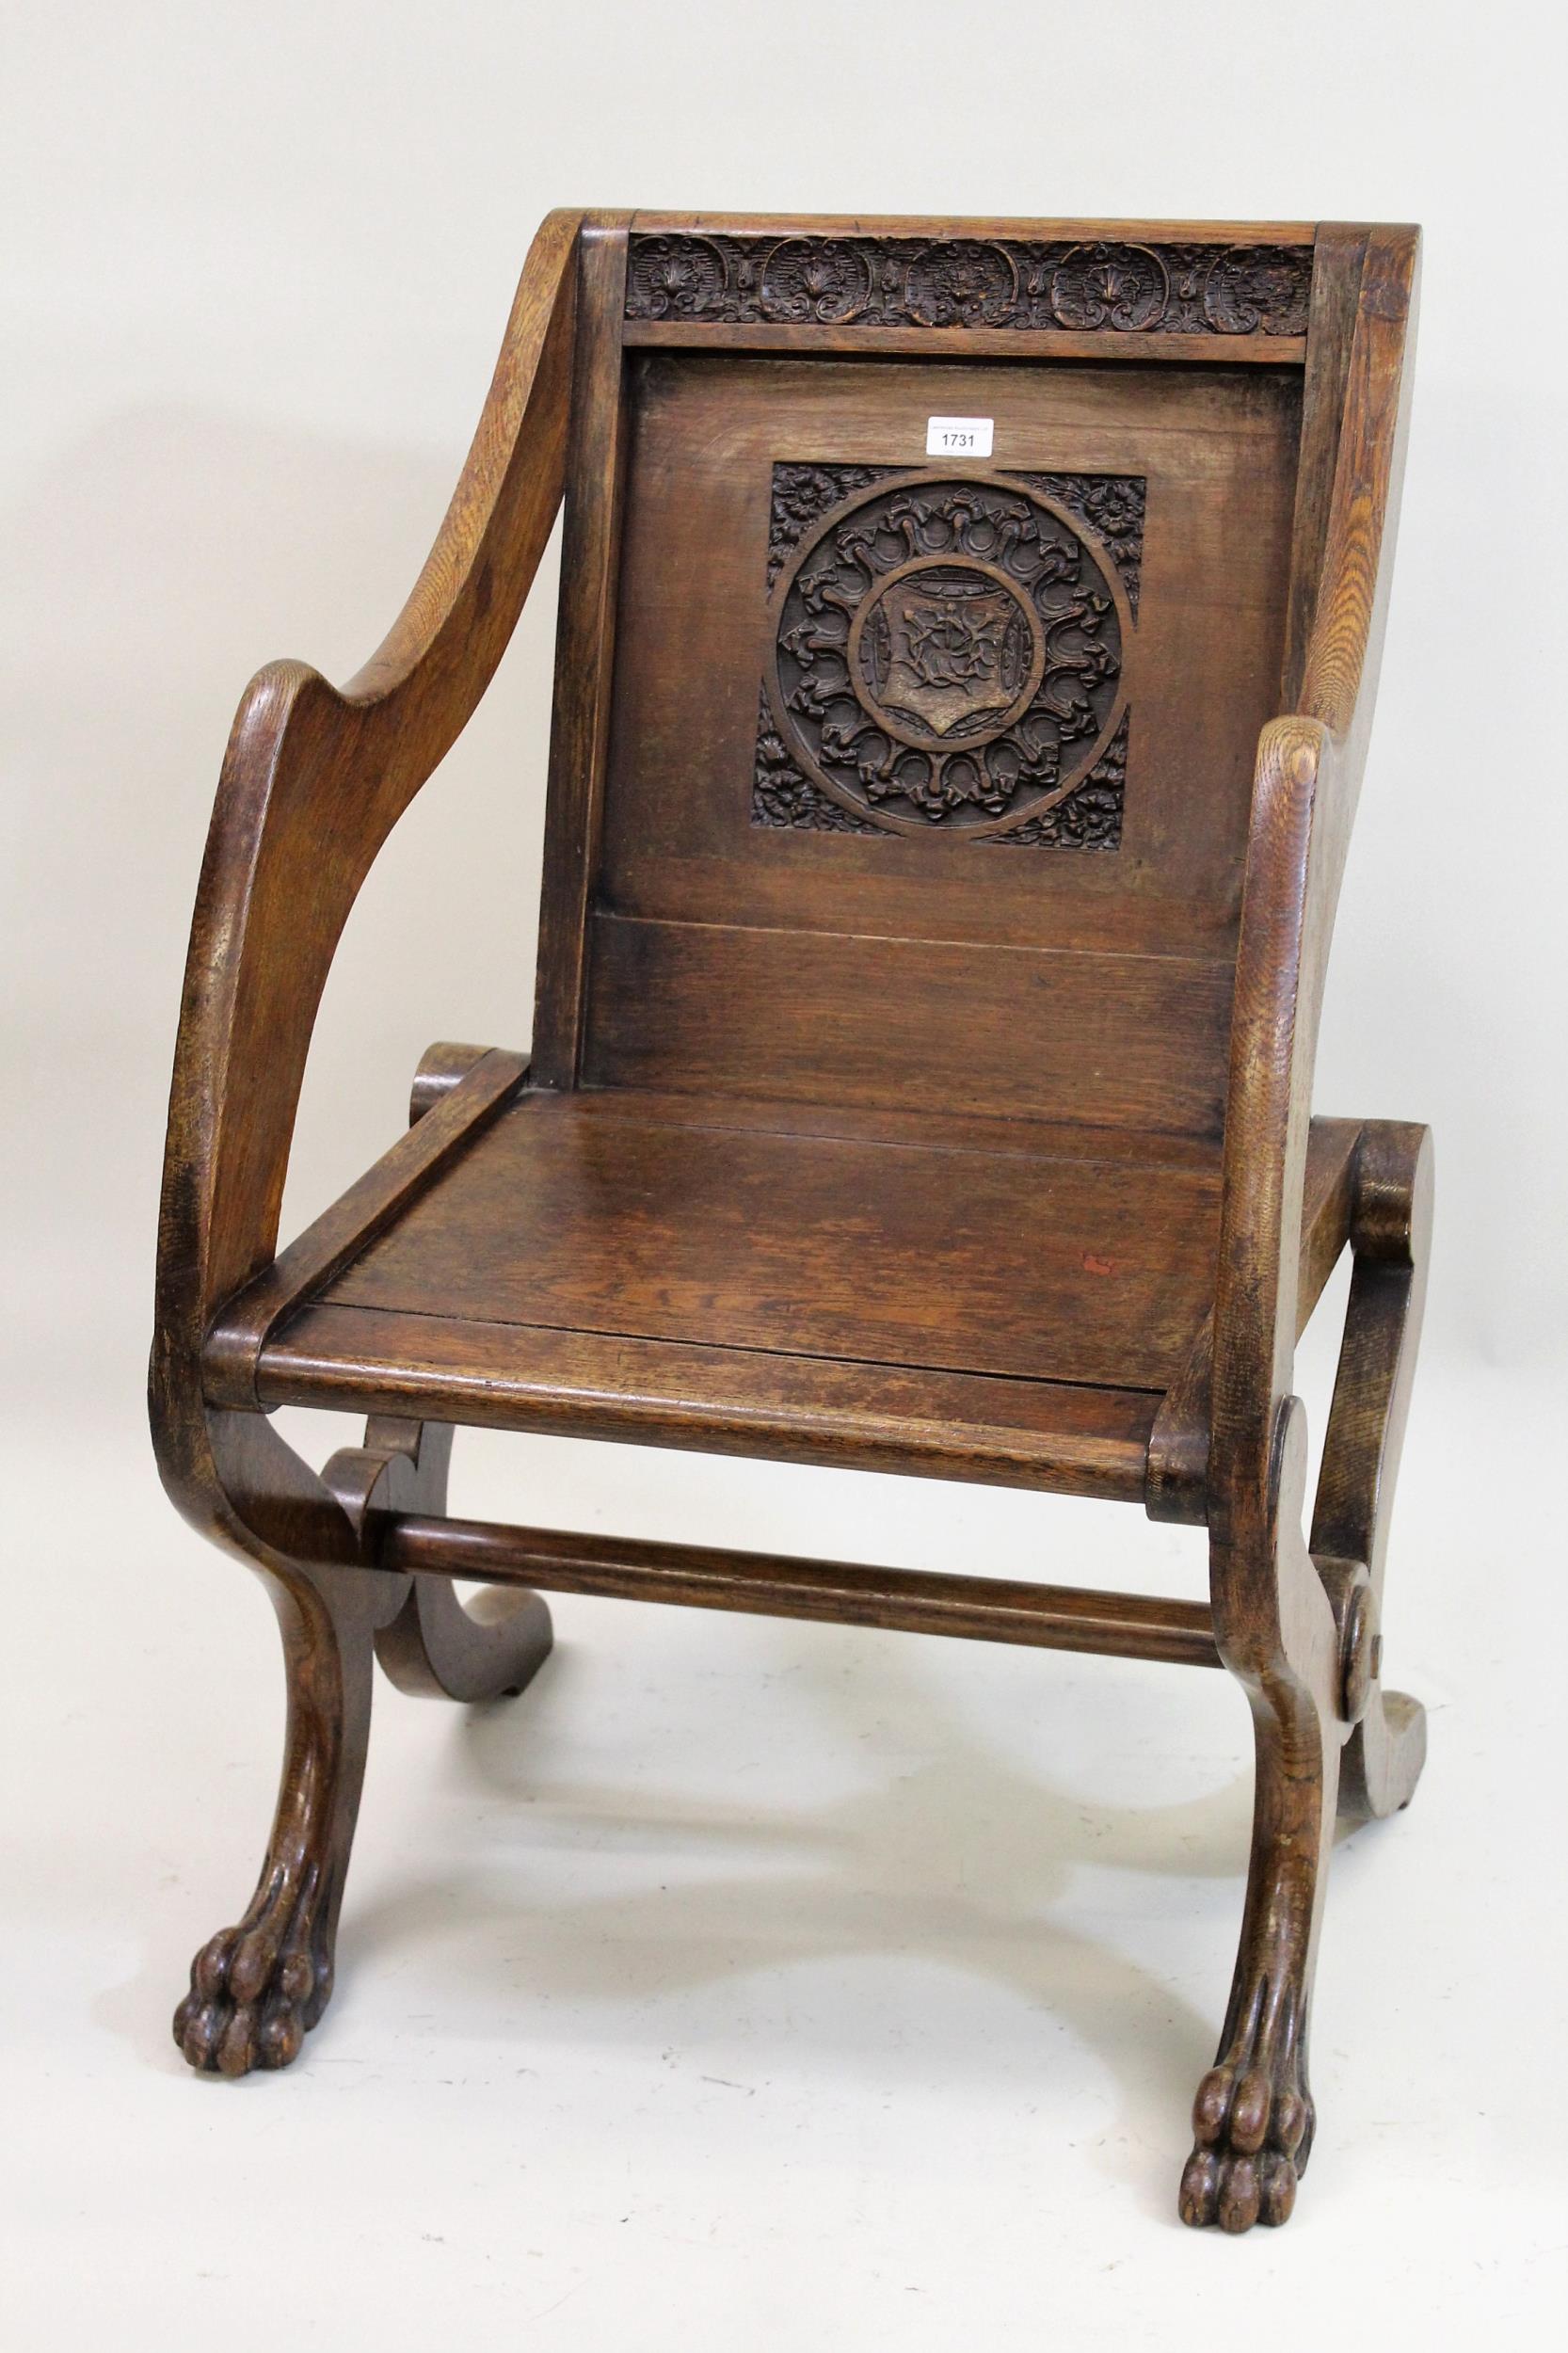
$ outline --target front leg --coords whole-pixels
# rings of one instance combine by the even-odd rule
[[[233,2075],[289,2064],[324,2010],[332,1990],[335,1935],[363,1778],[370,1719],[374,1627],[382,1607],[365,1571],[316,1569],[266,1577],[282,1633],[287,1682],[287,1720],[283,1770],[274,1822],[256,1891],[239,1924],[220,1930],[197,1953],[189,1991],[173,2016],[174,2040],[194,2068]]]
[[[1315,2118],[1307,2073],[1307,2034],[1314,1959],[1333,1831],[1340,1745],[1338,1726],[1324,1722],[1309,1690],[1287,1682],[1252,1693],[1256,1759],[1254,1834],[1247,1894],[1232,1992],[1216,2060],[1199,2087],[1193,2108],[1194,2149],[1181,2176],[1180,2218],[1194,2227],[1215,2222],[1231,2233],[1288,2220],[1311,2148]]]
[[[1289,1400],[1278,1417],[1261,1511],[1211,1534],[1212,1579],[1221,1652],[1246,1689],[1254,1720],[1256,1766],[1253,1834],[1243,1921],[1226,2017],[1214,2064],[1200,2083],[1193,2109],[1194,2148],[1182,2175],[1178,2204],[1182,2220],[1194,2228],[1215,2222],[1231,2233],[1288,2219],[1312,2145],[1315,2115],[1307,2077],[1307,2041],[1313,1976],[1333,1834],[1344,1723],[1341,1705],[1352,1614],[1336,1611],[1305,1544],[1301,1522],[1305,1473],[1305,1423],[1299,1401]]]
[[[241,1920],[211,1938],[193,1961],[189,1991],[174,2013],[174,2040],[194,2068],[234,2076],[290,2064],[324,2011],[332,1990],[336,1931],[364,1776],[376,1657],[402,1688],[472,1700],[523,1687],[551,1647],[550,1613],[536,1594],[508,1594],[488,1617],[467,1611],[444,1580],[393,1577],[372,1567],[382,1513],[442,1509],[452,1433],[446,1427],[373,1418],[363,1447],[337,1453],[317,1482],[277,1439],[261,1416],[242,1416],[215,1422],[237,1486],[285,1517],[274,1544],[262,1544],[236,1523],[224,1529],[232,1543],[238,1535],[269,1589],[283,1639],[287,1696],[284,1763],[273,1827],[255,1892]]]

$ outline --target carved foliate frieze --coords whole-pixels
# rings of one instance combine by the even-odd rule
[[[888,467],[782,464],[774,468],[768,559],[772,657],[760,701],[752,795],[753,823],[801,831],[944,833],[1042,846],[1114,848],[1119,844],[1127,740],[1125,668],[1139,588],[1145,485],[1140,477],[1015,473],[931,475]]]
[[[634,235],[631,241],[625,315],[633,320],[819,327],[987,328],[1071,333],[1302,336],[1306,330],[1313,257],[1311,246],[898,237],[733,236],[672,233]]]

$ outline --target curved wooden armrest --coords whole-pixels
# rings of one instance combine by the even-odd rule
[[[1222,1540],[1252,1529],[1267,1491],[1276,1432],[1292,1383],[1298,1264],[1314,1058],[1329,941],[1369,729],[1395,533],[1409,398],[1418,236],[1413,229],[1373,231],[1356,247],[1357,269],[1343,289],[1348,334],[1340,427],[1295,712],[1270,722],[1260,736],[1246,866],[1232,1028],[1214,1334],[1208,1518]]]
[[[341,689],[303,664],[277,663],[260,672],[244,695],[227,747],[199,887],[175,1060],[162,1199],[152,1385],[155,1426],[165,1432],[182,1396],[194,1401],[197,1354],[214,1313],[271,1259],[306,1055],[327,974],[353,902],[388,833],[471,717],[506,645],[548,538],[563,490],[575,328],[577,245],[584,216],[558,211],[544,222],[526,262],[488,396],[464,470],[432,552],[403,611],[371,661]]]

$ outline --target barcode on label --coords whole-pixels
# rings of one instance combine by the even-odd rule
[[[934,416],[928,420],[926,453],[928,456],[964,456],[973,457],[989,457],[993,451],[994,422],[991,418]]]

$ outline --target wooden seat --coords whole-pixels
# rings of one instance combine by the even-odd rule
[[[1425,1750],[1422,1711],[1381,1684],[1385,1531],[1418,1326],[1432,1176],[1423,1129],[1311,1116],[1312,1060],[1329,934],[1370,719],[1408,397],[1416,232],[1368,226],[791,222],[558,214],[539,232],[465,474],[420,584],[372,663],[341,691],[296,663],[258,674],[231,737],[197,907],[171,1103],[152,1390],[160,1467],[183,1510],[265,1577],[283,1625],[292,1712],[278,1820],[250,1911],[199,1953],[175,2032],[192,2064],[231,2073],[290,2061],[325,2004],[367,1736],[372,1656],[406,1689],[469,1699],[522,1688],[551,1647],[543,1588],[824,1618],[1232,1669],[1256,1724],[1258,1824],[1231,2003],[1180,2191],[1189,2222],[1283,2222],[1312,2140],[1304,2024],[1335,1813],[1386,1815],[1410,1798]],[[513,628],[564,495],[566,517],[535,1016],[529,1048],[435,1047],[415,1077],[411,1124],[357,1185],[280,1252],[279,1209],[308,1041],[343,923],[384,838],[473,711]],[[1207,1603],[455,1520],[444,1507],[453,1428],[465,1423],[914,1473],[1125,1500],[1208,1529]],[[1354,1255],[1347,1332],[1309,1530],[1293,1344],[1343,1250]],[[267,1421],[279,1405],[361,1410],[366,1438],[313,1472]],[[459,1577],[510,1595],[487,1613],[457,1603]]]
[[[800,1131],[798,1107],[712,1107],[620,1094],[525,1095],[264,1348],[257,1383],[267,1401],[335,1401],[348,1364],[366,1393],[399,1366],[427,1374],[419,1414],[466,1420],[484,1391],[483,1418],[526,1427],[539,1414],[568,1429],[572,1409],[624,1435],[684,1405],[710,1443],[742,1448],[760,1424],[786,1455],[832,1458],[875,1443],[889,1466],[911,1466],[891,1430],[908,1423],[907,1454],[940,1471],[952,1452],[991,1460],[992,1475],[1128,1495],[1140,1492],[1152,1415],[1210,1305],[1220,1178],[1216,1156],[1151,1154],[1143,1163],[1064,1154],[1028,1125],[993,1137],[978,1124],[924,1123],[920,1137]]]
[[[755,1106],[755,1124],[725,1125],[734,1111],[694,1103],[681,1114],[647,1096],[525,1094],[321,1295],[320,1312],[341,1307],[517,1328],[530,1327],[947,1372],[1161,1392],[1179,1367],[1212,1297],[1220,1166],[1062,1154],[1026,1126],[997,1139],[932,1120],[925,1142],[841,1135],[777,1125],[790,1110]]]
[[[252,1362],[259,1402],[374,1408],[392,1395],[415,1417],[674,1443],[1142,1500],[1155,1419],[1211,1311],[1219,1216],[1220,1156],[1202,1145],[1040,1125],[831,1112],[734,1099],[725,1104],[623,1091],[520,1095],[336,1274],[292,1307],[267,1284],[264,1339],[236,1313],[216,1335],[212,1358]],[[1309,1306],[1344,1238],[1344,1183],[1358,1132],[1352,1123],[1318,1121],[1308,1170],[1308,1230],[1320,1242],[1303,1289]]]

